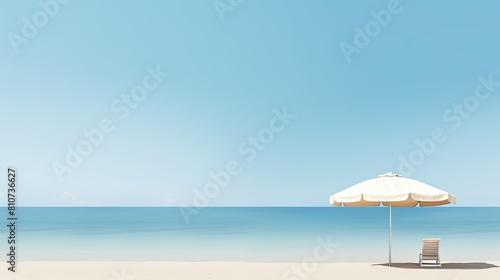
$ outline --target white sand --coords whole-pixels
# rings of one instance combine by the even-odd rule
[[[304,268],[302,264],[274,263],[198,262],[78,262],[28,262],[20,264],[16,273],[9,272],[5,263],[0,266],[0,279],[45,280],[134,280],[154,280],[159,279],[178,280],[226,280],[262,280],[269,279],[276,280],[287,279],[291,280],[306,279],[334,279],[346,280],[373,279],[458,280],[472,279],[477,280],[490,280],[500,279],[500,260],[490,262],[479,262],[445,263],[442,268],[420,268],[415,264],[397,264],[393,267],[368,263],[334,263],[313,265]]]

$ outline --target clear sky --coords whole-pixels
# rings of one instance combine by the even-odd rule
[[[30,0],[26,1],[1,1],[0,6],[0,100],[1,126],[0,165],[6,178],[8,165],[18,168],[19,200],[20,205],[116,205],[307,206],[326,206],[330,195],[359,182],[387,172],[399,173],[454,193],[460,206],[500,206],[500,110],[500,32],[498,21],[499,1],[325,1],[206,0],[200,1],[80,1]],[[1,205],[6,201],[5,188],[0,194]]]

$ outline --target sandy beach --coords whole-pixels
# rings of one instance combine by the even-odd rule
[[[489,262],[476,262],[444,263],[441,268],[420,268],[414,263],[397,263],[390,267],[385,264],[367,263],[344,263],[312,264],[308,268],[299,263],[248,263],[226,262],[28,262],[19,264],[17,273],[8,272],[6,265],[2,265],[0,272],[0,279],[45,280],[132,280],[155,280],[159,279],[206,280],[244,280],[267,279],[271,280],[320,279],[334,279],[351,280],[366,279],[451,280],[480,279],[498,279],[500,275],[500,261],[493,261]]]

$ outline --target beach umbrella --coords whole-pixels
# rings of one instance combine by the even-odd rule
[[[456,199],[453,195],[434,187],[419,181],[403,177],[397,174],[388,173],[380,175],[376,178],[364,181],[335,194],[330,197],[330,204],[336,206],[358,207],[371,206],[380,206],[381,204],[389,207],[389,267],[391,264],[392,223],[392,207],[414,207],[419,205],[422,207],[436,206],[454,203]]]

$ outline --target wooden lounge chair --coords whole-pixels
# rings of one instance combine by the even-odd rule
[[[427,238],[422,240],[423,245],[422,250],[422,252],[419,257],[419,263],[421,267],[441,267],[441,264],[439,254],[439,249],[440,239],[438,238]]]

